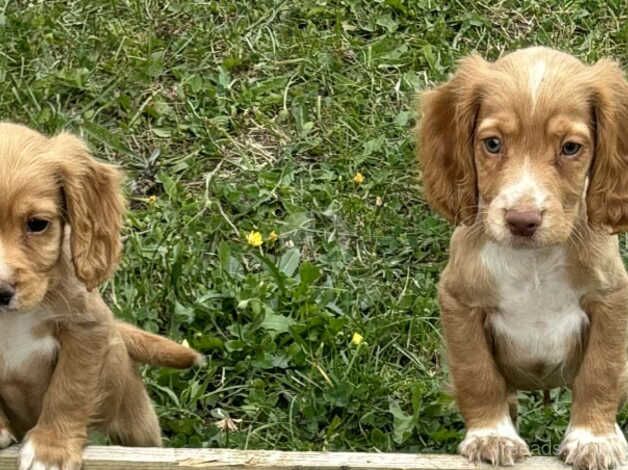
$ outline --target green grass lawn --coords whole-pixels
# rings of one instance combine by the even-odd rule
[[[189,343],[209,356],[208,368],[187,373],[150,369],[145,374],[170,446],[218,446],[242,448],[452,452],[462,435],[463,423],[445,389],[445,370],[434,285],[446,260],[450,227],[425,206],[415,163],[413,137],[415,91],[447,78],[457,59],[475,50],[490,59],[520,46],[543,44],[561,48],[589,61],[611,55],[627,64],[628,10],[625,0],[510,1],[361,0],[57,1],[5,2],[0,14],[0,108],[3,119],[19,121],[49,133],[68,128],[84,135],[98,157],[121,164],[127,172],[130,203],[124,261],[114,280],[103,289],[118,316]],[[553,404],[544,408],[539,394],[522,395],[520,425],[523,436],[534,445],[557,445],[568,419],[569,394],[555,392]],[[246,235],[259,230],[264,240],[260,248],[248,245]],[[360,345],[351,342],[355,332],[365,338]],[[353,180],[358,171],[365,177],[360,185]]]

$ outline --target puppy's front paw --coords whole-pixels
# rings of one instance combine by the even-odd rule
[[[80,470],[82,462],[82,447],[78,446],[71,440],[59,438],[50,433],[40,432],[36,428],[28,434],[19,455],[19,470]]]
[[[0,449],[4,449],[8,447],[17,442],[17,440],[12,434],[9,430],[3,427],[0,427]]]
[[[606,470],[615,468],[621,464],[625,459],[628,449],[628,445],[621,429],[616,425],[615,433],[603,435],[595,435],[585,428],[581,427],[575,427],[569,430],[560,448],[559,453],[561,459],[567,464],[571,464],[575,470]]]
[[[465,438],[459,447],[459,452],[470,461],[474,463],[487,462],[493,465],[511,466],[523,460],[531,454],[527,445],[518,435],[510,419],[508,419],[494,427],[480,428],[473,428],[468,430]]]

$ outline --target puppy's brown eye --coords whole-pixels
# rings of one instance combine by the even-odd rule
[[[36,218],[32,218],[27,220],[27,231],[30,233],[42,233],[48,228],[49,224],[47,220]]]
[[[495,154],[501,153],[500,152],[502,148],[502,143],[500,139],[496,137],[490,137],[483,140],[484,146],[488,153]]]
[[[563,155],[568,156],[574,156],[580,151],[581,147],[583,146],[575,142],[566,142],[562,147],[561,151]]]

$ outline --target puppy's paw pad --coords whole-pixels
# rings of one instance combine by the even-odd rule
[[[13,444],[17,443],[17,439],[5,428],[0,428],[0,449],[4,449],[12,445]]]
[[[530,456],[530,452],[526,443],[518,437],[495,435],[476,435],[469,433],[459,448],[459,452],[470,461],[474,463],[487,462],[493,465],[511,466],[518,462],[524,461],[526,457]]]
[[[616,425],[616,430],[614,434],[601,435],[595,435],[585,428],[574,428],[568,432],[559,450],[559,456],[566,464],[573,465],[574,470],[609,470],[617,467],[625,460],[628,450],[628,444],[620,428]]]

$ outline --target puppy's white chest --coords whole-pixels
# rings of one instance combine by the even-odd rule
[[[32,360],[44,360],[49,361],[55,355],[58,348],[58,342],[48,331],[43,322],[45,313],[40,311],[22,312],[15,312],[0,312],[0,379],[8,379],[15,373],[24,372],[24,368],[28,367]]]
[[[533,364],[560,365],[566,361],[574,346],[580,341],[583,330],[588,324],[588,317],[579,304],[580,295],[568,282],[565,251],[561,247],[538,250],[529,250],[508,248],[492,243],[488,243],[483,247],[481,255],[483,263],[491,274],[499,298],[498,311],[490,315],[489,321],[494,334],[500,339],[499,344],[509,349],[505,352],[508,357],[515,358],[517,363],[523,366]]]

